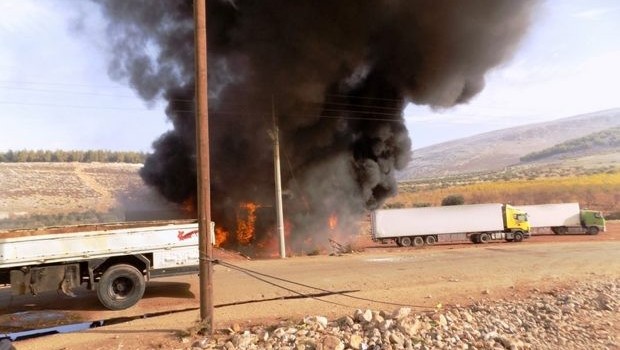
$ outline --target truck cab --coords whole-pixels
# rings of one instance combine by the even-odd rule
[[[597,234],[601,231],[606,232],[606,226],[605,219],[600,211],[590,210],[584,209],[580,211],[580,219],[582,228],[586,230],[587,233],[593,235]]]
[[[522,232],[525,237],[530,237],[530,226],[526,212],[520,209],[518,209],[510,205],[505,205],[504,213],[505,215],[505,225],[506,231],[511,232]]]

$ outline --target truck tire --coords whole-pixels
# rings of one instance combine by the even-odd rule
[[[488,243],[491,239],[490,235],[486,233],[481,233],[478,237],[478,239],[479,243],[484,244]]]
[[[394,241],[398,247],[402,247],[402,242],[401,244],[400,238],[395,238]]]
[[[412,242],[411,238],[409,237],[402,237],[399,239],[400,245],[401,246],[406,247],[411,246]]]
[[[513,241],[516,242],[521,242],[523,239],[523,233],[519,231],[513,233]]]
[[[559,235],[563,235],[568,233],[568,228],[564,226],[560,226],[562,227],[552,227],[552,231],[556,234]]]
[[[435,244],[437,240],[436,240],[435,236],[430,235],[425,237],[425,243],[430,246]]]
[[[475,235],[471,235],[470,238],[471,242],[476,244],[480,243],[479,239],[479,235],[477,234],[473,234]]]
[[[420,236],[415,236],[413,240],[413,246],[415,247],[419,247],[424,245],[424,238]]]
[[[599,228],[595,226],[590,226],[589,228],[588,226],[587,233],[590,235],[597,235],[599,232]]]
[[[105,271],[98,283],[97,288],[97,292],[98,298],[102,305],[111,310],[120,310],[128,308],[136,304],[142,297],[145,291],[146,283],[143,274],[133,266],[124,264],[120,264],[112,266]]]

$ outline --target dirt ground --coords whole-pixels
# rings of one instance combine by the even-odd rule
[[[351,314],[357,309],[393,310],[403,304],[422,311],[458,304],[465,305],[482,299],[523,298],[534,288],[545,290],[595,279],[601,280],[620,275],[620,222],[609,222],[608,231],[595,236],[579,235],[556,236],[552,235],[535,236],[521,243],[491,243],[486,245],[462,244],[447,244],[424,248],[400,248],[375,244],[365,239],[357,243],[364,251],[340,256],[308,256],[269,260],[247,260],[236,254],[217,251],[218,256],[225,264],[216,265],[214,277],[214,321],[216,330],[224,330],[236,324],[242,327],[260,323],[292,322],[306,315],[321,315],[333,318]],[[93,292],[81,291],[75,299],[55,294],[36,297],[11,297],[7,289],[0,289],[0,326],[19,325],[21,315],[54,314],[74,322],[130,318],[142,315],[179,311],[165,315],[148,317],[74,333],[59,334],[14,342],[17,349],[185,349],[191,347],[199,318],[199,280],[197,276],[180,276],[150,282],[143,300],[132,309],[114,312],[102,310]],[[237,268],[260,272],[266,283],[241,272]],[[288,289],[276,288],[275,283]],[[303,297],[291,291],[314,298]],[[277,280],[264,275],[277,276]]]

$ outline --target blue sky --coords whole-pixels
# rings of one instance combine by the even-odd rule
[[[0,151],[11,149],[100,149],[149,151],[152,141],[172,126],[166,120],[161,103],[147,106],[128,86],[109,80],[106,69],[107,55],[104,49],[104,25],[95,6],[86,1],[70,0],[0,0]],[[531,28],[512,60],[488,73],[486,88],[467,105],[435,112],[425,107],[411,106],[404,111],[406,122],[415,148],[502,128],[554,119],[606,109],[620,107],[617,85],[620,80],[620,2],[614,0],[548,0],[539,8]],[[79,35],[71,29],[76,26],[83,28]]]
[[[486,88],[468,104],[441,111],[433,111],[425,107],[411,106],[405,110],[407,125],[412,137],[414,148],[488,131],[519,125],[539,122],[591,112],[620,107],[619,89],[620,75],[620,2],[613,0],[573,0],[555,1],[549,0],[542,3],[530,29],[511,61],[487,74]]]

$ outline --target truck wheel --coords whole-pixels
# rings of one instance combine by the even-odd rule
[[[591,235],[597,235],[599,232],[599,228],[595,226],[592,226],[587,229],[587,233]]]
[[[400,238],[395,238],[394,241],[395,242],[397,246],[402,247],[402,242],[401,244]]]
[[[415,236],[413,240],[413,246],[415,247],[419,247],[424,245],[424,238],[420,236]]]
[[[515,232],[514,231],[513,238],[514,242],[521,242],[523,239],[523,233],[519,231]]]
[[[490,241],[490,237],[489,234],[485,233],[483,233],[479,235],[478,239],[479,243],[485,244],[489,242]]]
[[[98,283],[97,288],[97,292],[98,298],[102,305],[111,310],[120,310],[128,308],[136,304],[142,297],[144,293],[146,284],[142,273],[133,266],[124,264],[119,264],[111,267],[105,271]]]
[[[398,240],[400,241],[400,246],[407,247],[411,245],[412,243],[412,241],[410,237],[402,237]]]
[[[480,243],[479,239],[479,235],[477,234],[473,234],[475,235],[471,235],[470,238],[471,242],[476,244]]]
[[[552,230],[555,234],[559,235],[563,235],[568,233],[568,228],[563,226],[561,227],[553,227]]]
[[[430,245],[434,245],[436,243],[436,239],[434,235],[433,237],[432,235],[430,236],[426,236],[425,239],[425,243],[430,246]]]

